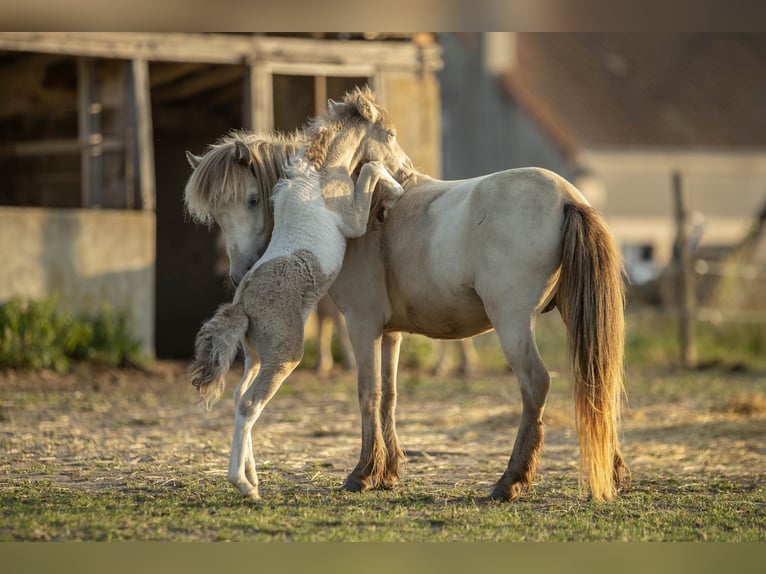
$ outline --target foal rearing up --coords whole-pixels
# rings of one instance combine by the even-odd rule
[[[381,208],[387,211],[404,191],[389,171],[404,179],[411,170],[411,161],[396,143],[394,127],[381,117],[376,106],[360,92],[353,105],[332,103],[326,115],[314,121],[308,132],[308,145],[292,156],[285,168],[285,176],[273,188],[274,230],[268,248],[244,276],[237,289],[232,303],[221,305],[213,318],[204,324],[196,337],[194,362],[191,367],[192,380],[207,407],[220,397],[225,385],[225,377],[241,342],[251,364],[260,359],[260,369],[254,378],[254,369],[248,369],[235,392],[235,426],[227,478],[243,494],[253,499],[259,499],[258,482],[252,446],[252,427],[269,401],[302,358],[305,321],[319,299],[326,294],[341,269],[346,247],[346,239],[363,235],[367,227],[374,192],[379,183]],[[364,161],[355,184],[351,173],[360,161]]]

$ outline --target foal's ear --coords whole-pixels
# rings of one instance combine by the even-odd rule
[[[252,160],[252,156],[250,150],[243,142],[239,141],[235,141],[234,156],[234,160],[242,165],[246,165],[250,164]]]
[[[375,105],[363,95],[359,94],[356,99],[356,107],[362,117],[371,123],[374,123],[378,118],[378,111]]]
[[[330,98],[327,103],[328,107],[328,110],[330,110],[339,105],[340,105],[340,102],[336,102],[336,101]]]
[[[196,156],[187,150],[185,154],[187,160],[192,169],[196,169],[204,157],[200,156]]]

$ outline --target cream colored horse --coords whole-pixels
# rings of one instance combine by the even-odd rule
[[[253,499],[259,499],[258,481],[252,445],[252,428],[267,404],[302,358],[304,327],[310,313],[338,275],[343,260],[347,238],[359,237],[365,232],[376,186],[381,188],[383,208],[387,211],[403,193],[401,186],[386,170],[405,175],[412,164],[396,143],[391,122],[383,121],[377,107],[361,93],[352,103],[337,104],[313,124],[307,148],[293,155],[285,168],[285,176],[277,182],[273,190],[274,230],[266,250],[241,279],[232,303],[221,305],[213,318],[202,326],[195,342],[195,358],[190,370],[193,382],[208,407],[219,398],[225,385],[225,377],[241,343],[245,351],[248,368],[235,393],[235,426],[227,478],[241,493]],[[361,156],[365,160],[355,184],[350,175]],[[260,369],[254,371],[260,355]]]
[[[595,500],[613,499],[626,469],[619,448],[620,407],[623,390],[624,302],[623,270],[620,254],[606,225],[577,189],[553,172],[530,168],[510,170],[461,181],[440,181],[415,172],[405,183],[405,193],[382,224],[371,216],[367,234],[348,242],[343,265],[329,292],[345,316],[358,367],[358,386],[362,425],[361,457],[341,488],[354,491],[391,487],[398,481],[403,457],[395,426],[396,381],[401,332],[412,332],[438,338],[465,338],[494,328],[521,390],[523,413],[509,461],[490,496],[497,499],[514,500],[530,487],[543,441],[543,413],[551,379],[537,349],[534,334],[537,315],[557,307],[567,327],[580,451],[581,478]],[[224,233],[257,245],[267,245],[272,229],[255,214]],[[244,209],[246,193],[229,184],[220,202],[233,210]],[[269,187],[277,181],[268,170],[255,174],[247,185]],[[234,254],[245,262],[260,257],[256,249]],[[214,213],[214,205],[198,202],[199,215]],[[240,280],[239,267],[233,260],[232,277]],[[194,186],[187,187],[187,197],[195,197]],[[279,144],[268,148],[278,157]]]

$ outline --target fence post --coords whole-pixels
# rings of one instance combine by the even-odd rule
[[[689,209],[688,192],[685,185],[683,175],[676,170],[673,174],[673,189],[676,229],[676,237],[675,241],[677,270],[677,291],[680,314],[680,337],[681,359],[683,366],[687,368],[694,368],[697,363],[697,353],[695,335],[695,273],[689,238]]]

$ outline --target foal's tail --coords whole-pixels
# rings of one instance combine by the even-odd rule
[[[567,328],[570,362],[574,385],[576,421],[580,446],[581,484],[588,482],[593,500],[610,500],[616,495],[625,467],[619,449],[619,430],[621,402],[623,390],[624,316],[625,297],[621,256],[612,236],[601,217],[589,206],[577,202],[564,206],[564,220],[562,234],[562,263],[556,301]]]
[[[220,306],[213,317],[204,324],[196,336],[195,345],[195,356],[189,371],[192,378],[192,384],[198,389],[202,403],[209,410],[219,399],[225,389],[225,376],[235,358],[239,343],[247,332],[249,321],[242,305],[237,303],[228,303]]]

